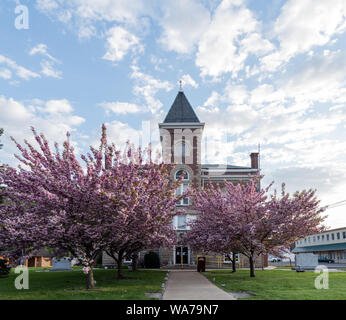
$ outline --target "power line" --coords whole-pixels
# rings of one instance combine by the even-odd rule
[[[346,200],[341,200],[343,201],[339,201],[326,206],[327,209],[337,208],[338,207],[346,205]]]
[[[337,208],[343,206],[345,206],[346,204],[346,203],[344,204],[333,206],[328,206],[325,208],[330,209]]]
[[[339,201],[335,203],[329,205],[327,206],[331,206],[344,203],[346,202],[346,198],[345,200]]]

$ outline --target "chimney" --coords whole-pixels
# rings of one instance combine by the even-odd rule
[[[257,151],[256,153],[252,153],[250,154],[251,162],[251,168],[253,169],[257,169],[259,168],[258,164],[259,166],[258,159],[259,154]]]

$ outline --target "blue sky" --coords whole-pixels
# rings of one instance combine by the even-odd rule
[[[207,162],[249,165],[249,156],[261,143],[261,162],[266,183],[275,180],[277,187],[284,181],[290,191],[306,188],[316,188],[324,205],[346,199],[346,78],[345,32],[346,28],[346,2],[342,0],[178,0],[174,1],[114,0],[2,0],[0,6],[0,127],[5,128],[4,147],[0,154],[1,163],[13,163],[14,148],[8,137],[12,135],[20,141],[30,137],[28,128],[33,125],[48,136],[50,140],[61,142],[67,130],[71,131],[74,144],[80,153],[97,141],[102,123],[107,123],[111,139],[121,146],[128,138],[136,143],[143,134],[142,127],[150,126],[154,143],[158,133],[157,123],[163,120],[177,93],[179,80],[183,81],[184,91],[202,122],[206,123],[205,136],[208,142]],[[346,226],[345,205],[328,211],[327,225],[334,227]],[[15,8],[23,4],[28,10],[28,29],[17,29],[15,22],[22,12],[15,14]]]

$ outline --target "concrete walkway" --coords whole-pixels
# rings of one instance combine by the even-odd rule
[[[237,300],[233,296],[227,293],[213,284],[205,277],[199,273],[195,271],[170,271],[165,291],[163,296],[163,300]]]

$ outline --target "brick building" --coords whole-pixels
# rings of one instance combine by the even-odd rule
[[[201,122],[198,118],[186,97],[183,91],[179,91],[163,123],[159,123],[160,137],[162,148],[163,160],[167,163],[174,163],[175,166],[171,173],[171,180],[176,179],[184,173],[183,182],[177,193],[183,193],[190,185],[202,189],[208,181],[221,183],[225,180],[237,183],[241,180],[245,181],[258,172],[258,153],[251,153],[249,161],[252,164],[248,167],[231,165],[211,164],[201,164],[201,142],[205,123]],[[187,243],[181,245],[177,245],[172,248],[162,248],[154,249],[159,254],[161,266],[168,266],[195,265],[198,253],[193,251]],[[198,213],[192,210],[190,206],[190,199],[188,198],[182,200],[178,207],[186,213],[175,217],[173,223],[179,238],[188,230],[187,222],[195,219]],[[211,255],[207,257],[207,263],[224,267],[230,265],[227,257],[223,257],[216,255]],[[238,261],[241,266],[247,266],[248,262],[245,257],[239,256]],[[114,264],[114,261],[105,255],[103,257],[103,264]],[[257,260],[257,266],[266,265],[266,259],[262,257]],[[141,252],[142,256],[146,252]]]

